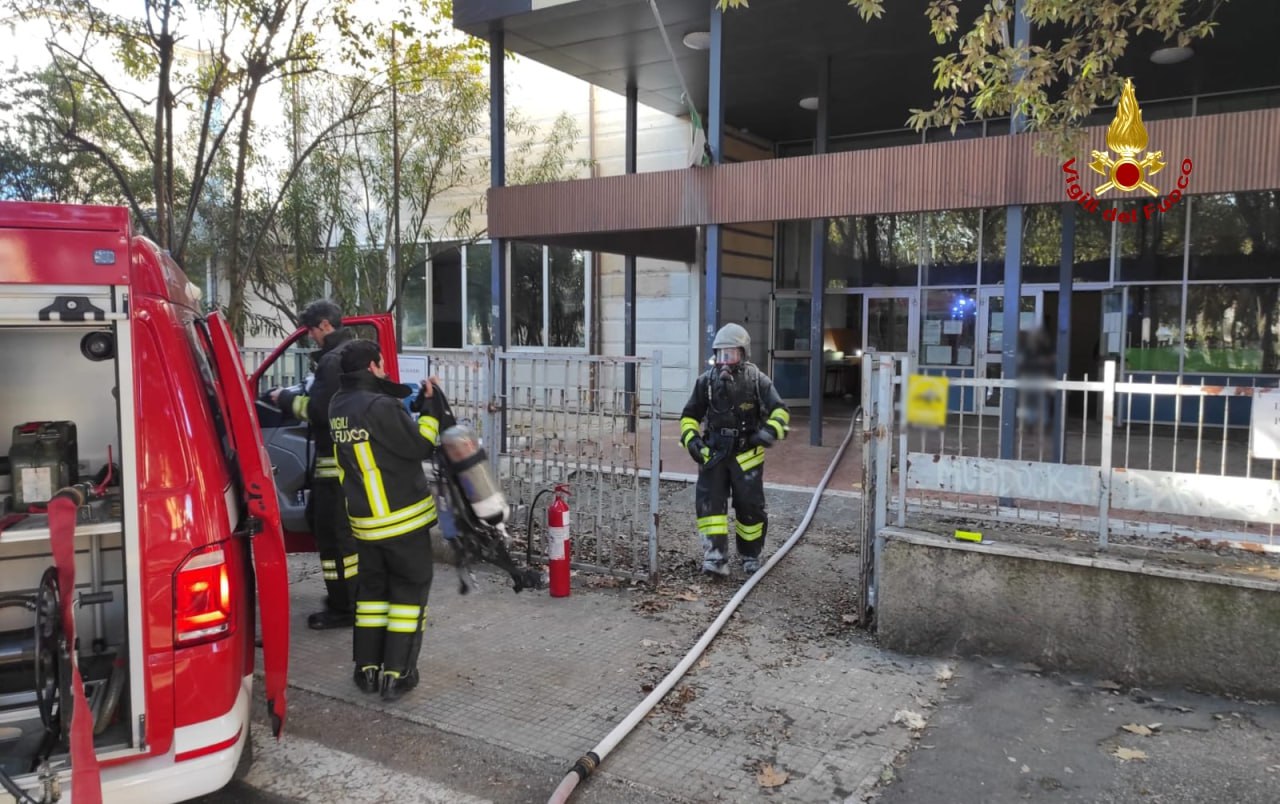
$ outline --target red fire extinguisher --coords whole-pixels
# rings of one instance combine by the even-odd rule
[[[553,502],[548,506],[547,523],[549,538],[549,555],[548,568],[550,597],[566,597],[570,595],[570,559],[571,547],[569,534],[570,512],[569,506],[562,496],[569,496],[568,486],[561,484],[555,486]]]

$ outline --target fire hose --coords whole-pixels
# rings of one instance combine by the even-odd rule
[[[704,634],[685,656],[635,709],[590,751],[577,760],[548,800],[548,804],[564,804],[578,785],[592,774],[609,754],[674,686],[700,657],[730,617],[753,588],[787,553],[806,531],[815,513],[823,493],[853,437],[861,408],[857,408],[852,416],[848,431],[815,491],[801,523],[789,538],[755,574],[751,575]]]

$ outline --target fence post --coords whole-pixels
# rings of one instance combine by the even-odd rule
[[[905,527],[908,458],[908,433],[905,424],[905,404],[908,380],[911,370],[911,360],[909,356],[903,356],[901,360],[901,392],[899,396],[903,401],[903,422],[898,426],[899,432],[899,453],[898,457],[899,493],[896,522],[899,527]],[[890,431],[890,450],[892,444],[891,439],[892,431]],[[889,381],[892,389],[892,374]]]
[[[487,345],[479,350],[476,356],[481,365],[481,375],[480,404],[485,436],[489,444],[489,455],[490,469],[496,482],[501,486],[502,482],[499,463],[499,456],[503,449],[495,422],[495,411],[497,407],[495,374],[495,349]]]
[[[1107,549],[1109,534],[1109,512],[1113,470],[1113,440],[1115,405],[1116,365],[1115,361],[1109,359],[1104,365],[1102,408],[1102,417],[1099,516],[1099,548]]]
[[[876,384],[877,402],[877,417],[874,446],[876,453],[876,484],[874,506],[873,575],[878,597],[878,580],[882,577],[883,531],[887,524],[890,464],[892,456],[892,434],[894,426],[893,380],[894,374],[894,358],[889,355],[878,355],[878,365]],[[879,608],[877,599],[875,607]]]
[[[659,512],[659,484],[661,464],[662,390],[662,350],[656,350],[653,354],[651,369],[651,409],[650,413],[651,431],[650,483],[649,494],[649,549],[650,583],[656,585],[658,578],[658,534]]]

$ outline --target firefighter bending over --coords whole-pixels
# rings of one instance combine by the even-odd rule
[[[300,313],[299,320],[319,349],[311,355],[314,377],[309,387],[301,386],[271,390],[270,397],[274,405],[309,424],[314,450],[307,518],[316,540],[327,596],[325,608],[308,616],[307,624],[311,629],[350,628],[354,621],[354,602],[358,571],[357,549],[347,521],[329,427],[328,408],[331,399],[338,389],[342,351],[356,336],[343,326],[341,309],[332,301],[321,299],[311,303]]]
[[[439,396],[434,396],[430,382],[413,406],[417,421],[405,415],[401,400],[410,394],[408,387],[387,380],[377,344],[359,340],[343,352],[341,388],[332,400],[329,412],[334,448],[352,530],[357,541],[360,559],[360,580],[353,637],[354,681],[363,692],[380,692],[382,700],[396,700],[419,683],[418,663],[433,572],[432,546],[428,530],[437,523],[437,510],[421,463],[432,456],[439,440]]]
[[[735,514],[736,549],[748,576],[758,571],[767,531],[767,516],[763,482],[764,449],[787,436],[790,413],[769,378],[750,361],[750,337],[743,327],[732,322],[719,329],[713,343],[715,365],[699,376],[681,417],[681,441],[700,468],[695,493],[697,524],[704,551],[703,573],[728,576],[728,499],[732,495]]]

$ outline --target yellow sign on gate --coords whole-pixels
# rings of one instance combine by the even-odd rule
[[[944,376],[929,376],[914,374],[908,377],[905,417],[907,424],[933,428],[945,427],[949,389],[949,378]]]

